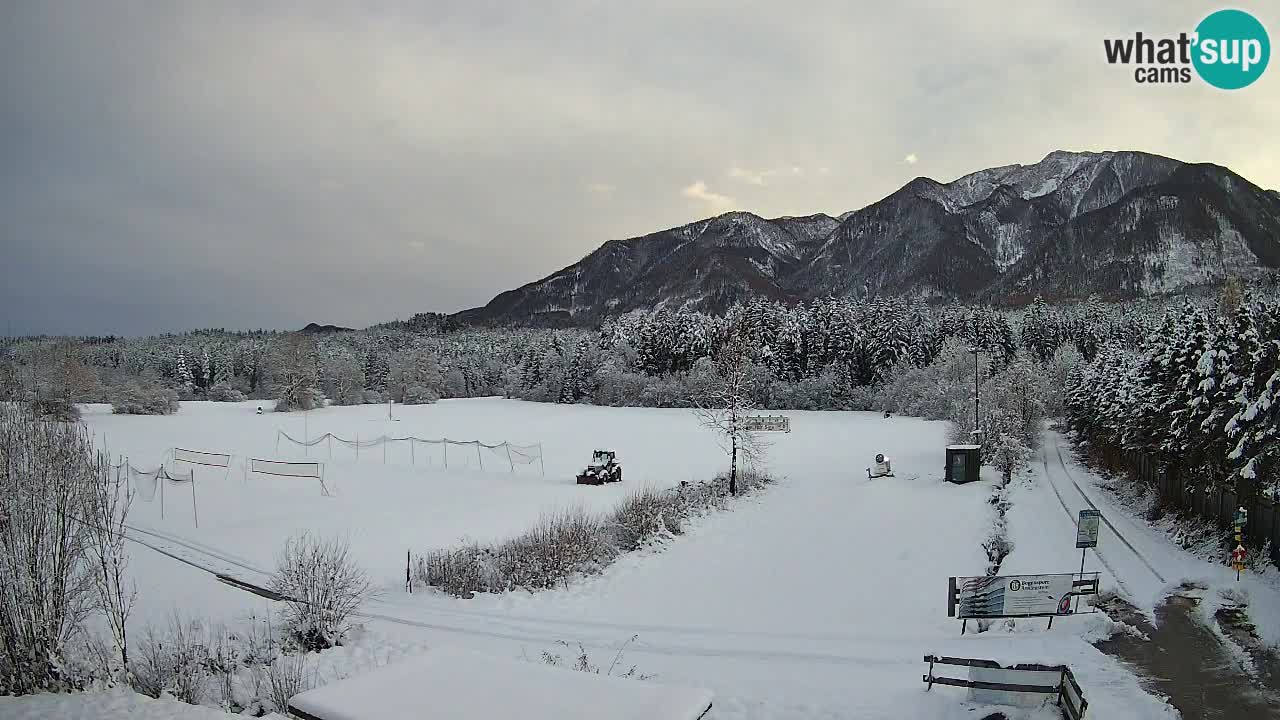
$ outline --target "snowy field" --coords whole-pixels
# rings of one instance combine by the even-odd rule
[[[706,479],[727,464],[712,435],[686,410],[543,405],[494,398],[394,408],[395,422],[387,422],[387,406],[324,409],[303,415],[254,414],[255,404],[186,403],[175,417],[114,416],[100,406],[84,414],[99,443],[141,467],[152,467],[174,446],[246,456],[323,459],[332,495],[325,498],[313,481],[257,476],[197,467],[200,527],[193,527],[188,496],[170,487],[163,521],[156,501],[136,504],[132,522],[159,534],[147,539],[175,553],[258,583],[287,537],[300,530],[349,536],[357,558],[384,589],[366,608],[365,630],[354,647],[331,651],[342,675],[435,645],[455,646],[508,658],[535,659],[545,650],[572,660],[581,642],[595,663],[607,665],[625,643],[622,665],[668,684],[707,688],[716,694],[711,718],[975,718],[962,690],[942,687],[924,693],[922,656],[932,653],[1020,662],[1068,663],[1084,685],[1093,717],[1169,718],[1168,706],[1143,692],[1131,673],[1087,643],[1112,628],[1103,615],[1059,619],[1049,631],[1041,619],[960,636],[960,622],[945,617],[947,576],[983,574],[988,562],[981,545],[993,526],[990,480],[960,487],[941,481],[946,424],[866,413],[790,412],[793,432],[772,435],[769,466],[780,482],[759,495],[698,521],[689,533],[659,548],[626,556],[598,577],[578,580],[565,589],[460,600],[429,592],[403,592],[405,552],[515,535],[548,511],[577,504],[604,511],[637,486]],[[296,437],[393,435],[542,445],[546,465],[458,469],[451,455],[450,470],[363,452],[360,461],[323,446],[274,450],[278,428]],[[215,582],[207,573],[136,545],[131,563],[142,593],[138,621],[160,621],[175,608],[189,616],[234,624],[267,609],[267,601]],[[1046,485],[1037,479],[1017,492],[1009,526],[1016,546],[1005,572],[1075,572],[1074,528]],[[576,486],[572,478],[597,446],[617,450],[626,474],[620,486]],[[878,451],[891,456],[897,477],[868,481],[864,469]],[[1054,717],[1010,710],[1010,718]]]

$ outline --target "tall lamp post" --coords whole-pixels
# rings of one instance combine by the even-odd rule
[[[980,428],[979,395],[979,371],[978,356],[982,351],[976,344],[970,347],[970,351],[974,357],[974,419],[975,421],[973,433],[975,444],[980,444]]]

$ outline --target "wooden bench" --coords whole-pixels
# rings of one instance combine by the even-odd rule
[[[999,693],[1022,693],[1052,695],[1068,720],[1083,720],[1089,705],[1070,669],[1064,665],[1021,664],[1005,667],[992,660],[926,655],[923,660],[929,664],[928,672],[922,677],[929,691],[934,684],[954,686]],[[1025,673],[1028,682],[1020,683],[973,679],[972,669],[996,671],[988,674],[999,675]],[[953,678],[934,674],[935,665],[963,666],[971,668],[970,678]]]

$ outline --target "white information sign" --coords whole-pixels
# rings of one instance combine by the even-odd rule
[[[788,416],[778,415],[776,416],[749,416],[744,419],[744,426],[747,431],[755,431],[790,432],[790,424]]]
[[[957,577],[958,601],[956,618],[983,618],[1060,615],[1072,613],[1071,598],[1076,594],[1073,589],[1073,582],[1077,576],[1070,574],[1049,574],[1041,575],[992,576],[988,577]]]

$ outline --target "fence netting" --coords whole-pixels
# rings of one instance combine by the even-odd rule
[[[329,433],[306,440],[297,439],[278,429],[275,452],[280,453],[281,440],[303,449],[306,454],[323,453],[328,459],[426,467],[444,469],[507,470],[514,473],[517,466],[530,466],[537,464],[540,472],[545,472],[541,444],[519,445],[508,442],[488,443],[476,440],[431,439],[412,436],[397,437],[385,435],[369,438],[345,438]]]
[[[130,486],[134,487],[135,497],[146,502],[150,502],[154,500],[159,482],[164,481],[177,484],[194,482],[194,471],[190,470],[183,472],[168,468],[162,465],[152,469],[141,469],[134,466],[126,460],[112,467],[117,473],[126,473]]]

